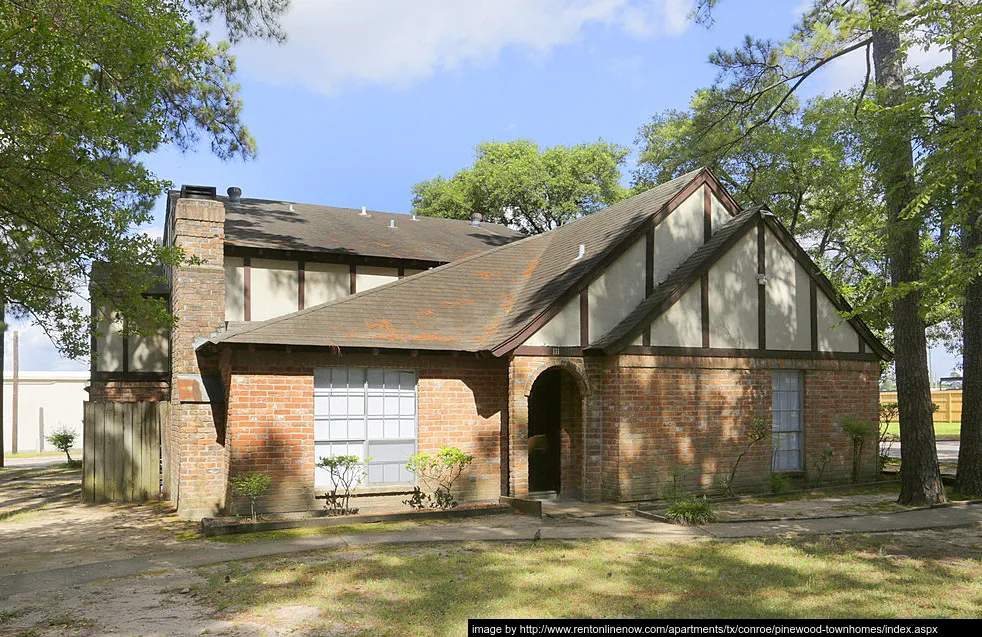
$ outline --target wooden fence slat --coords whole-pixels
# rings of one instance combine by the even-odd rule
[[[93,430],[92,432],[93,419],[92,414],[95,404],[85,401],[83,404],[83,490],[82,497],[83,501],[89,502],[93,501],[93,473],[95,466],[95,460],[93,456]]]
[[[99,404],[93,411],[93,456],[94,460],[93,481],[93,502],[102,502],[105,498],[105,474],[106,470],[105,447],[105,428],[106,404]]]
[[[123,451],[123,461],[121,466],[122,474],[122,493],[120,499],[126,501],[134,501],[133,469],[139,461],[135,455],[134,438],[134,429],[136,420],[134,412],[137,405],[132,403],[127,405],[124,414],[124,425],[122,433]]]
[[[939,407],[933,417],[935,422],[960,422],[962,415],[963,394],[962,390],[932,390],[931,395],[932,402]],[[897,392],[880,392],[880,403],[897,403]]]

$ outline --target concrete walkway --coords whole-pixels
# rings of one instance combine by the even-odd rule
[[[68,588],[97,580],[140,575],[156,571],[194,567],[218,562],[240,560],[309,551],[395,544],[479,541],[530,541],[539,529],[543,540],[619,539],[623,540],[654,539],[665,541],[690,541],[695,539],[781,536],[787,534],[873,533],[959,526],[982,523],[982,504],[965,504],[922,510],[843,518],[714,524],[703,527],[684,527],[623,515],[579,519],[572,523],[559,519],[541,519],[516,516],[508,525],[478,524],[425,527],[404,531],[309,537],[238,544],[219,543],[199,549],[18,574],[0,577],[0,589],[7,595],[35,591]]]

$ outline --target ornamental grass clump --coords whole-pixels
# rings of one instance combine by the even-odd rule
[[[666,518],[673,523],[683,525],[700,525],[716,521],[716,515],[708,499],[704,496],[700,498],[689,496],[675,501],[666,511]]]

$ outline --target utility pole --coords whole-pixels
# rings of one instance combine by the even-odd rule
[[[5,322],[5,304],[1,295],[0,298],[0,468],[4,468],[4,452],[3,429],[4,388],[4,349],[6,325]]]
[[[13,367],[12,390],[12,414],[11,454],[16,454],[18,450],[18,410],[19,388],[19,352],[18,331],[13,331]]]

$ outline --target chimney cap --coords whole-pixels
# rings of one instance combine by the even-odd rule
[[[479,212],[473,212],[470,216],[472,226],[480,226],[480,225],[484,218],[483,214]]]
[[[233,202],[237,202],[241,199],[242,189],[236,186],[229,186],[227,190],[229,201]]]
[[[181,198],[201,199],[216,199],[216,187],[212,186],[190,185],[182,185],[180,193]]]

